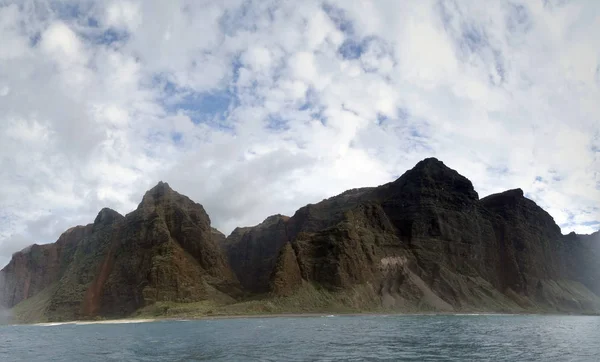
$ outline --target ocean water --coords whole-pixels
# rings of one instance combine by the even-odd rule
[[[0,326],[0,361],[344,361],[600,361],[600,317],[572,316],[455,315],[451,316],[351,316],[252,318],[185,321],[164,321],[145,323],[58,325]]]

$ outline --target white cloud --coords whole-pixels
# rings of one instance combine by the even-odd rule
[[[145,190],[162,180],[206,206],[214,224],[227,233],[235,226],[253,224],[276,212],[286,213],[349,188],[381,184],[398,176],[424,157],[434,155],[472,180],[480,196],[519,186],[554,217],[564,231],[590,232],[598,228],[600,196],[600,44],[597,2],[490,2],[428,1],[417,2],[361,1],[246,2],[241,0],[180,2],[146,1],[89,2],[69,14],[54,7],[58,4],[39,0],[40,6],[12,4],[0,6],[0,205],[0,263],[26,244],[53,242],[62,231],[75,224],[91,222],[99,208],[109,206],[125,214],[135,208]]]
[[[254,47],[249,49],[243,54],[242,58],[243,62],[247,65],[254,71],[261,71],[266,69],[270,69],[272,65],[272,59],[270,51],[264,47]]]
[[[0,44],[3,44],[0,48],[0,61],[8,61],[12,59],[16,59],[25,55],[28,51],[27,38],[20,33],[19,28],[18,20],[19,11],[18,6],[14,4],[0,8]]]
[[[134,30],[142,24],[143,17],[140,13],[140,3],[131,1],[123,1],[113,1],[107,6],[105,15],[106,17],[106,24],[109,26],[120,27]]]
[[[297,79],[303,80],[309,82],[314,82],[317,75],[317,71],[314,59],[314,56],[312,52],[299,52],[290,57],[289,66],[291,72],[291,76]]]
[[[51,24],[42,36],[41,46],[44,52],[53,57],[58,62],[67,65],[74,63],[81,63],[85,61],[82,46],[76,34],[65,24],[59,21]]]

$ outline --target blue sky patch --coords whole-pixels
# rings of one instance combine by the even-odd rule
[[[323,5],[323,9],[337,28],[339,30],[349,37],[355,34],[354,26],[352,22],[348,17],[346,11],[334,5],[326,3]]]
[[[449,1],[439,0],[436,5],[436,8],[440,18],[444,26],[447,31],[451,29],[455,18],[456,14],[460,15],[460,10],[457,4],[453,1]]]
[[[504,82],[505,80],[506,73],[506,69],[504,64],[504,60],[500,51],[494,50],[493,49],[493,54],[495,66],[497,73],[500,77],[500,81],[499,82],[494,80],[495,79],[490,79],[491,83],[495,85],[498,85]]]
[[[338,53],[346,60],[352,60],[360,58],[364,52],[372,51],[377,57],[382,57],[390,55],[391,52],[388,45],[381,38],[373,36],[369,36],[359,40],[355,38],[347,38],[338,49]],[[363,69],[366,71],[376,71],[376,69]]]
[[[257,30],[256,21],[257,14],[251,11],[252,1],[246,0],[238,7],[232,10],[227,10],[219,20],[219,27],[224,34],[231,36],[235,36],[240,31],[249,31],[253,32]]]
[[[483,30],[479,29],[478,27],[473,24],[464,26],[462,33],[461,42],[460,46],[462,50],[472,53],[478,52],[482,49],[488,44],[487,37]]]
[[[51,6],[54,11],[58,14],[60,18],[65,19],[81,18],[89,9],[83,9],[82,7],[83,3],[72,2],[60,1],[55,2],[51,2]]]
[[[172,132],[171,134],[171,138],[174,144],[179,144],[182,142],[183,134],[180,132]]]
[[[112,45],[112,44],[126,42],[129,38],[129,33],[122,29],[116,29],[112,27],[103,31],[99,31],[91,33],[85,34],[80,34],[83,38],[95,44]]]
[[[35,47],[39,42],[41,40],[41,36],[40,32],[36,32],[34,35],[30,36],[29,40],[29,44],[31,47]]]
[[[99,23],[97,19],[93,17],[89,17],[87,20],[87,26],[90,27],[95,28],[99,27]]]
[[[124,42],[129,38],[129,34],[125,31],[121,30],[117,30],[113,28],[108,28],[110,29],[105,30],[102,34],[95,38],[96,42],[102,44],[110,45],[116,42]]]
[[[509,173],[509,169],[505,166],[501,166],[497,167],[493,166],[488,166],[486,169],[486,171],[499,175],[505,175]]]
[[[377,115],[377,123],[378,125],[382,125],[384,123],[389,120],[389,118],[383,114],[379,113]]]
[[[202,123],[213,124],[217,123],[221,129],[221,123],[225,118],[231,106],[235,103],[236,99],[235,95],[229,90],[219,90],[211,92],[195,92],[187,88],[182,88],[170,80],[168,74],[157,74],[151,79],[150,86],[161,90],[161,95],[159,102],[168,113],[173,114],[181,112],[189,116],[193,123],[197,124]]]
[[[404,121],[408,120],[410,114],[407,108],[399,108],[398,111],[398,118]]]
[[[424,132],[414,125],[412,125],[411,127],[410,125],[409,131],[411,136],[417,138],[427,138],[427,137]]]
[[[358,42],[352,39],[346,39],[339,48],[338,52],[344,59],[351,60],[360,58],[364,50],[363,42]]]
[[[284,131],[289,129],[288,122],[284,119],[278,115],[274,114],[270,114],[267,120],[267,124],[266,128],[273,131]]]
[[[221,118],[227,112],[232,101],[231,93],[224,91],[219,92],[209,93],[193,93],[183,96],[180,101],[169,106],[168,110],[175,113],[180,110],[187,114],[195,124],[209,122],[215,118]]]

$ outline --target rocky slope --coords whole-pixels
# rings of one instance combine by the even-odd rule
[[[365,291],[366,295],[376,295],[378,305],[397,310],[476,311],[599,312],[600,308],[598,293],[599,263],[591,249],[600,250],[600,241],[591,236],[563,236],[551,216],[523,195],[522,190],[513,190],[479,199],[470,181],[435,158],[422,161],[394,182],[374,188],[352,190],[314,205],[303,207],[278,229],[286,229],[287,239],[265,237],[261,247],[271,248],[269,253],[252,257],[257,261],[264,257],[271,266],[272,250],[287,245],[278,255],[275,272],[271,276],[271,290],[277,295],[287,295],[310,282],[333,292],[352,289]],[[266,265],[257,262],[248,264],[244,273],[252,273]],[[263,226],[244,231],[266,235],[271,232]],[[239,240],[229,240],[228,251],[244,243]],[[240,253],[229,253],[230,262],[234,264],[240,260]],[[304,284],[298,282],[296,269],[300,270]]]
[[[330,305],[351,310],[538,312],[600,313],[600,235],[563,235],[551,216],[516,189],[479,199],[470,181],[435,158],[422,161],[395,181],[378,187],[349,190],[337,196],[300,208],[292,217],[273,215],[255,227],[236,228],[228,237],[211,227],[209,218],[202,206],[179,194],[162,182],[147,192],[137,209],[125,216],[104,208],[92,224],[68,229],[55,244],[33,246],[15,254],[10,262],[0,273],[0,304],[26,315],[28,320],[49,320],[126,316],[151,305],[208,301],[214,305],[228,305],[227,311],[243,310],[249,306],[257,311],[316,311]]]
[[[236,228],[229,237],[222,245],[230,264],[237,275],[240,282],[245,289],[252,293],[263,293],[269,291],[270,276],[275,264],[276,259],[281,248],[288,240],[287,229],[287,222],[290,218],[282,215],[274,215],[269,217],[259,225],[251,228]]]
[[[209,218],[202,206],[175,192],[165,183],[161,183],[147,192],[137,209],[124,217],[112,210],[102,209],[93,224],[72,229],[64,233],[55,244],[33,246],[15,254],[10,262],[0,273],[4,277],[0,293],[4,307],[13,307],[21,302],[27,304],[26,313],[32,315],[32,319],[63,320],[96,317],[118,317],[127,316],[139,308],[158,301],[187,302],[209,299],[230,302],[241,294],[239,283],[217,244],[224,240],[224,236],[211,228]]]

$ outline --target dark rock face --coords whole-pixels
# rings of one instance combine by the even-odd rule
[[[397,242],[392,226],[379,205],[366,204],[358,206],[346,212],[342,221],[337,225],[315,233],[305,232],[299,234],[294,243],[302,275],[305,280],[315,281],[332,289],[341,289],[348,288],[353,285],[366,283],[374,280],[378,273],[379,260],[383,255],[383,250],[386,246]]]
[[[3,282],[0,286],[0,306],[11,307],[28,298],[37,294],[50,285],[57,282],[64,273],[72,259],[79,241],[92,233],[93,224],[85,226],[76,226],[64,232],[54,244],[39,245],[34,244],[14,254],[10,262],[0,272],[0,277]]]
[[[224,241],[224,235],[210,227],[210,220],[202,206],[175,192],[165,183],[161,183],[147,192],[136,210],[124,217],[109,209],[101,210],[93,224],[68,231],[54,244],[40,246],[34,245],[29,251],[17,253],[9,265],[1,271],[5,278],[2,304],[11,307],[23,300],[41,294],[45,295],[44,312],[50,319],[73,319],[97,316],[114,317],[126,316],[139,308],[157,301],[169,301],[182,302],[208,299],[229,300],[241,294],[239,283],[217,244]]]
[[[383,306],[403,309],[518,311],[600,311],[600,300],[597,294],[598,259],[589,256],[592,242],[577,235],[570,244],[549,215],[532,201],[524,198],[522,190],[512,190],[480,200],[470,181],[436,159],[427,159],[420,162],[396,181],[379,187],[341,195],[301,209],[288,222],[288,235],[304,280],[317,283],[333,291],[367,284],[378,290]],[[275,290],[287,290],[280,272]],[[288,252],[280,254],[280,258],[291,258]],[[299,286],[295,280],[288,285]],[[292,264],[287,259],[283,265]]]
[[[260,224],[252,228],[236,228],[227,239],[224,248],[227,254],[229,262],[243,287],[249,292],[258,293],[269,292],[270,277],[276,262],[277,257],[282,246],[288,241],[287,226],[288,217],[281,215],[274,215],[269,217]]]
[[[203,207],[186,197],[175,192],[165,183],[161,183],[147,192],[137,210],[127,215],[121,224],[113,231],[109,247],[92,283],[88,289],[82,306],[85,314],[92,315],[120,316],[129,314],[139,308],[157,301],[171,301],[186,302],[214,298],[224,298],[240,294],[239,285],[220,250],[216,240],[220,236],[210,227],[210,220]]]
[[[276,214],[255,227],[237,228],[227,237],[212,227],[205,208],[161,183],[147,192],[136,210],[123,217],[111,209],[102,209],[92,224],[68,229],[55,244],[33,246],[15,254],[9,264],[0,271],[0,306],[13,307],[24,301],[37,306],[39,314],[53,320],[77,319],[97,316],[120,317],[158,301],[187,302],[205,300],[233,302],[242,295],[256,293],[287,297],[308,286],[359,296],[347,302],[354,307],[369,308],[376,306],[403,311],[585,312],[600,313],[600,232],[590,235],[562,234],[551,216],[516,189],[488,196],[480,200],[469,180],[433,157],[422,161],[395,181],[375,188],[352,189],[332,198],[300,208],[291,218]]]
[[[301,271],[299,267],[296,254],[290,243],[288,241],[281,249],[280,254],[277,259],[277,263],[273,269],[273,273],[271,277],[271,283],[270,288],[276,295],[287,296],[292,295],[294,291],[302,285],[302,278]]]
[[[600,231],[589,235],[579,235],[571,233],[563,237],[565,254],[567,258],[566,262],[569,267],[567,271],[570,278],[579,281],[597,295],[600,295]]]
[[[555,224],[552,217],[530,200],[525,198],[522,190],[518,189],[489,196],[481,200],[483,207],[491,212],[491,219],[500,257],[500,264],[504,272],[500,275],[500,287],[505,288],[510,288],[518,293],[529,294],[539,279],[556,279],[565,274],[567,266],[561,262],[561,254],[555,251],[563,251],[562,238],[559,227]]]

